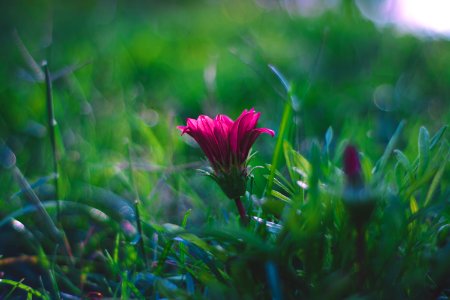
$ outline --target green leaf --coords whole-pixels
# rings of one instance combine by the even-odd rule
[[[269,67],[272,71],[278,78],[282,84],[288,94],[291,90],[291,86],[284,76],[275,66],[271,65],[269,65]]]
[[[412,214],[418,213],[416,212],[419,210],[417,202],[414,196],[411,196],[410,201],[410,209]]]
[[[395,164],[394,173],[395,176],[397,187],[400,189],[402,186],[404,176],[403,175],[404,172],[401,170],[400,165],[398,162]]]
[[[291,182],[277,170],[276,169],[275,174],[274,183],[278,185],[282,188],[287,190],[294,191],[295,189]],[[267,167],[270,171],[271,166],[268,164],[267,163]],[[264,175],[265,178],[268,178],[268,175]],[[294,169],[295,171],[295,167],[293,167]]]
[[[275,177],[274,181],[277,186],[283,190],[283,191],[291,196],[293,195],[293,190],[289,188],[282,183],[276,178]]]
[[[430,150],[432,150],[440,140],[444,134],[446,130],[448,127],[448,125],[444,125],[446,126],[441,127],[435,135],[431,138],[430,145]]]
[[[270,195],[273,187],[273,180],[275,176],[275,171],[277,168],[279,160],[281,156],[282,148],[285,135],[286,135],[288,126],[291,122],[292,108],[289,102],[286,102],[283,113],[282,118],[280,125],[279,131],[274,153],[272,158],[271,171],[268,180],[266,193]]]
[[[186,232],[178,235],[180,238],[186,241],[189,241],[190,243],[195,245],[204,251],[210,251],[210,246],[203,240],[199,237],[191,233]]]
[[[292,204],[292,200],[286,196],[279,192],[275,190],[272,190],[271,193],[272,196],[276,197],[276,198],[285,202],[289,204]]]
[[[288,141],[284,141],[283,145],[284,155],[286,163],[286,166],[290,176],[291,180],[295,180],[296,177],[294,172],[293,169],[294,165],[293,164],[293,153],[292,155],[293,150],[289,142]]]
[[[186,246],[182,243],[181,242],[179,246],[180,258],[180,262],[182,267],[181,270],[185,267],[186,259],[185,260],[185,255],[187,251]],[[192,210],[190,209],[188,209],[185,214],[183,218],[181,226],[183,227],[181,228],[186,228],[187,223],[189,215],[190,215]]]
[[[38,291],[27,285],[23,284],[23,283],[12,280],[0,278],[0,284],[4,284],[13,286],[14,288],[18,288],[25,291],[29,295],[31,295],[42,298],[44,299],[45,297]]]
[[[311,150],[311,163],[313,167],[311,171],[312,171],[311,174],[308,179],[308,183],[310,190],[310,200],[316,200],[318,196],[319,185],[319,181],[322,176],[322,172],[321,165],[322,164],[321,157],[320,149],[318,143],[314,142],[312,145]]]
[[[188,218],[191,213],[192,210],[190,209],[188,209],[185,214],[183,218],[183,220],[181,226],[184,228],[186,228]]]
[[[386,165],[390,155],[394,149],[395,146],[400,136],[400,134],[404,127],[406,123],[404,120],[402,120],[391,138],[382,156],[376,164],[373,170],[372,169],[372,174],[376,174],[377,173],[381,174],[384,169]]]
[[[418,146],[419,154],[418,175],[420,175],[424,174],[429,162],[430,142],[429,134],[428,130],[424,127],[422,126],[420,129],[419,133]]]
[[[304,156],[297,152],[293,152],[295,153],[294,159],[295,163],[295,171],[304,177],[310,177],[312,173],[312,167],[310,163]]]
[[[329,148],[331,144],[333,137],[333,130],[331,126],[327,129],[325,136],[325,145],[327,152],[328,154],[329,152]]]
[[[433,179],[427,194],[425,201],[424,206],[427,206],[433,195],[441,179],[445,169],[447,163],[446,159],[436,173]]]
[[[411,166],[409,159],[406,156],[401,150],[396,149],[395,151],[394,149],[394,153],[398,161],[403,167],[406,171],[410,170]]]

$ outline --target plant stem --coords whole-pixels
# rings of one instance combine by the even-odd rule
[[[359,268],[359,285],[362,289],[363,286],[366,274],[365,265],[365,250],[366,252],[365,246],[366,248],[365,241],[365,229],[363,226],[359,226],[355,229],[357,230],[356,245],[356,251],[357,261]]]
[[[242,225],[246,226],[248,223],[249,222],[245,209],[241,200],[240,197],[237,197],[234,199],[239,213]]]
[[[139,207],[139,199],[136,199],[134,203],[134,205],[136,213],[136,221],[138,234],[140,235],[139,244],[140,249],[143,259],[144,257],[144,262],[147,270],[149,269],[149,265],[146,253],[145,248],[143,237],[141,221]]]
[[[55,187],[55,191],[54,195],[57,206],[56,207],[57,214],[56,218],[57,220],[57,224],[61,223],[60,222],[60,211],[59,194],[58,181],[59,173],[58,175],[57,152],[56,147],[55,128],[57,124],[55,119],[54,112],[53,104],[52,87],[52,83],[50,74],[47,62],[44,62],[42,66],[43,66],[45,78],[46,90],[46,99],[48,118],[48,122],[52,153],[53,159],[53,171],[55,175],[54,185]]]
[[[139,209],[140,199],[139,194],[137,190],[134,178],[132,161],[131,156],[130,144],[128,143],[127,143],[129,175],[130,183],[134,193],[135,198],[134,205],[136,217],[136,221],[137,229],[139,236],[139,246],[141,253],[142,256],[144,260],[145,266],[148,271],[149,267],[149,266],[146,253],[145,248],[143,237],[140,213]]]

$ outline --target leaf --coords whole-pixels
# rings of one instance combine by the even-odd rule
[[[184,228],[186,228],[188,218],[192,211],[191,209],[188,209],[185,214],[183,218],[183,220],[181,226]]]
[[[180,258],[180,262],[183,269],[185,266],[186,261],[185,259],[185,255],[187,251],[186,247],[182,242],[179,246]],[[181,228],[186,228],[188,218],[192,210],[190,209],[188,209],[185,214],[183,218],[181,226],[183,227]]]
[[[430,142],[429,134],[428,130],[424,127],[422,126],[420,129],[419,133],[418,146],[419,154],[418,175],[422,175],[425,171],[427,167],[429,162]]]
[[[413,214],[417,213],[419,209],[418,206],[417,202],[414,196],[411,196],[410,201],[410,209],[412,214]]]
[[[382,156],[377,162],[375,166],[372,171],[372,174],[381,173],[384,169],[386,165],[390,155],[392,152],[400,136],[400,134],[404,127],[406,123],[403,119],[399,124],[396,130],[390,140]]]
[[[191,233],[186,233],[179,234],[177,238],[174,239],[180,241],[187,241],[191,244],[195,245],[199,248],[206,252],[208,252],[210,251],[210,247],[204,240],[197,236]]]
[[[269,67],[271,70],[278,78],[287,92],[289,100],[285,103],[282,118],[280,123],[278,135],[276,144],[274,152],[272,159],[272,168],[268,180],[266,193],[270,196],[273,186],[273,180],[275,176],[275,171],[277,168],[281,153],[285,136],[287,135],[288,127],[292,122],[292,117],[293,110],[298,108],[298,103],[297,99],[293,95],[292,90],[292,86],[288,83],[284,76],[273,66],[269,64]]]
[[[331,126],[327,129],[327,130],[325,134],[325,147],[327,155],[329,155],[329,150],[333,137],[333,130]]]
[[[283,299],[282,294],[281,287],[281,283],[279,274],[278,269],[274,262],[273,261],[269,261],[265,263],[265,269],[267,276],[267,281],[268,281],[271,292],[272,298],[270,299],[277,300]]]
[[[275,177],[274,181],[278,187],[280,187],[285,193],[290,195],[291,196],[293,195],[293,191],[283,184],[276,178]]]
[[[224,282],[224,279],[220,271],[217,267],[214,260],[210,256],[210,251],[204,250],[210,247],[203,240],[198,237],[194,235],[189,233],[190,234],[185,234],[175,238],[175,240],[183,243],[190,248],[189,254],[193,257],[202,261],[210,270],[216,277],[217,280]],[[191,274],[195,276],[197,274]]]
[[[311,171],[312,171],[310,176],[309,177],[308,183],[310,190],[310,199],[315,201],[318,196],[319,182],[319,181],[323,174],[322,173],[321,164],[322,166],[322,160],[319,146],[317,142],[313,142],[311,149],[311,162],[312,166],[314,166]],[[313,202],[316,203],[316,201]]]
[[[444,125],[446,126],[441,127],[435,135],[431,138],[430,145],[430,150],[432,150],[440,140],[444,134],[446,130],[448,127],[448,125]]]
[[[293,150],[291,146],[288,141],[284,141],[283,146],[285,160],[286,162],[286,166],[290,176],[291,180],[295,180],[296,177],[294,171],[293,173],[293,169],[292,152]]]
[[[279,182],[281,188],[283,185],[285,188],[289,190],[294,191],[295,189],[291,182],[277,170],[275,172],[276,178],[275,176],[274,181],[277,185]],[[267,167],[270,171],[271,166],[272,165],[267,164]],[[268,175],[264,175],[264,177],[268,178]],[[295,166],[294,169],[295,171]]]
[[[273,181],[278,164],[281,154],[284,138],[287,132],[287,128],[289,123],[290,123],[292,111],[291,105],[288,103],[286,103],[284,109],[281,121],[274,153],[272,158],[271,171],[268,180],[266,193],[270,195],[273,187]]]
[[[311,176],[312,168],[310,163],[304,156],[299,153],[295,151],[294,150],[295,156],[294,155],[295,163],[295,168],[294,170],[304,177],[306,177],[306,178]]]
[[[289,93],[290,89],[291,91],[291,87],[290,85],[286,79],[283,75],[275,66],[271,65],[269,65],[269,67],[272,71],[278,78],[282,84],[286,91],[287,92]]]
[[[405,173],[401,170],[400,165],[398,162],[395,164],[394,173],[395,177],[397,186],[399,189],[404,185],[402,184],[403,180],[402,179],[404,178],[403,173]]]
[[[293,203],[292,202],[292,200],[286,196],[279,192],[275,190],[272,190],[271,193],[271,195],[289,204]]]
[[[261,224],[265,225],[270,233],[274,233],[277,234],[282,230],[283,226],[279,224],[269,221],[263,219],[255,216],[252,216],[252,219],[260,224]]]
[[[85,204],[64,200],[66,201],[59,201],[62,207],[73,212],[76,211],[82,214],[85,214],[96,220],[98,222],[105,222],[111,219],[104,212]],[[17,218],[22,217],[30,213],[36,212],[37,207],[33,205],[27,205],[19,209],[6,216],[2,219],[0,219],[0,227]],[[44,208],[48,210],[56,208],[57,204],[56,201],[47,201],[43,203]]]
[[[22,281],[17,282],[12,280],[0,278],[0,284],[4,284],[13,286],[14,288],[18,288],[25,291],[30,295],[30,294],[37,297],[44,298],[44,296],[38,291],[29,286],[22,283],[20,282]]]
[[[425,201],[424,206],[427,206],[433,195],[441,179],[445,169],[447,163],[446,159],[444,162],[436,173],[433,179],[427,194]]]
[[[403,167],[403,168],[408,171],[409,169],[410,171],[411,165],[409,160],[403,152],[395,148],[394,153],[398,161]]]

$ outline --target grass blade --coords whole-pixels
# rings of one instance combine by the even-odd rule
[[[282,154],[283,142],[287,133],[293,111],[292,102],[292,88],[282,74],[273,66],[269,64],[269,67],[273,72],[279,79],[286,91],[290,100],[285,102],[282,118],[280,124],[277,141],[276,144],[274,154],[272,159],[270,175],[269,176],[267,186],[266,195],[271,195],[272,191],[275,174],[280,158]]]
[[[12,170],[15,179],[21,188],[21,189],[25,191],[26,198],[30,204],[37,208],[38,215],[43,223],[46,230],[51,236],[55,241],[61,242],[61,234],[51,218],[45,209],[40,200],[36,194],[33,190],[30,185],[21,172],[18,167],[15,166]]]

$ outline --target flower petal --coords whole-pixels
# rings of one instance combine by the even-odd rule
[[[196,119],[188,118],[187,121],[187,126],[191,128],[193,130],[197,130],[197,121]]]
[[[259,136],[260,134],[265,133],[270,135],[273,137],[275,133],[273,130],[266,128],[257,128],[252,130],[245,136],[241,142],[240,146],[240,150],[239,161],[242,163],[244,163],[248,156],[250,150],[256,140]]]
[[[242,158],[248,151],[251,146],[245,145],[245,137],[255,128],[260,116],[260,113],[256,113],[253,108],[248,111],[246,109],[236,120],[231,130],[230,135],[230,143],[232,152],[239,161],[242,161]]]
[[[245,173],[246,165],[245,163],[250,149],[257,138],[260,134],[265,133],[274,136],[274,131],[267,128],[255,128],[261,114],[252,108],[250,110],[244,109],[240,116],[234,121],[226,115],[219,114],[213,119],[205,115],[201,115],[196,119],[187,119],[187,126],[177,126],[182,135],[186,133],[190,135],[198,144],[205,154],[216,173],[229,174],[233,170]]]
[[[177,126],[177,130],[178,128],[181,132],[181,136],[182,135],[188,131],[189,129],[189,127],[187,126]]]
[[[214,121],[214,132],[218,147],[218,150],[220,154],[220,160],[221,164],[224,169],[229,170],[231,161],[230,160],[230,146],[228,141],[228,137],[231,125],[234,124],[232,120],[226,116],[222,115],[217,115]]]

